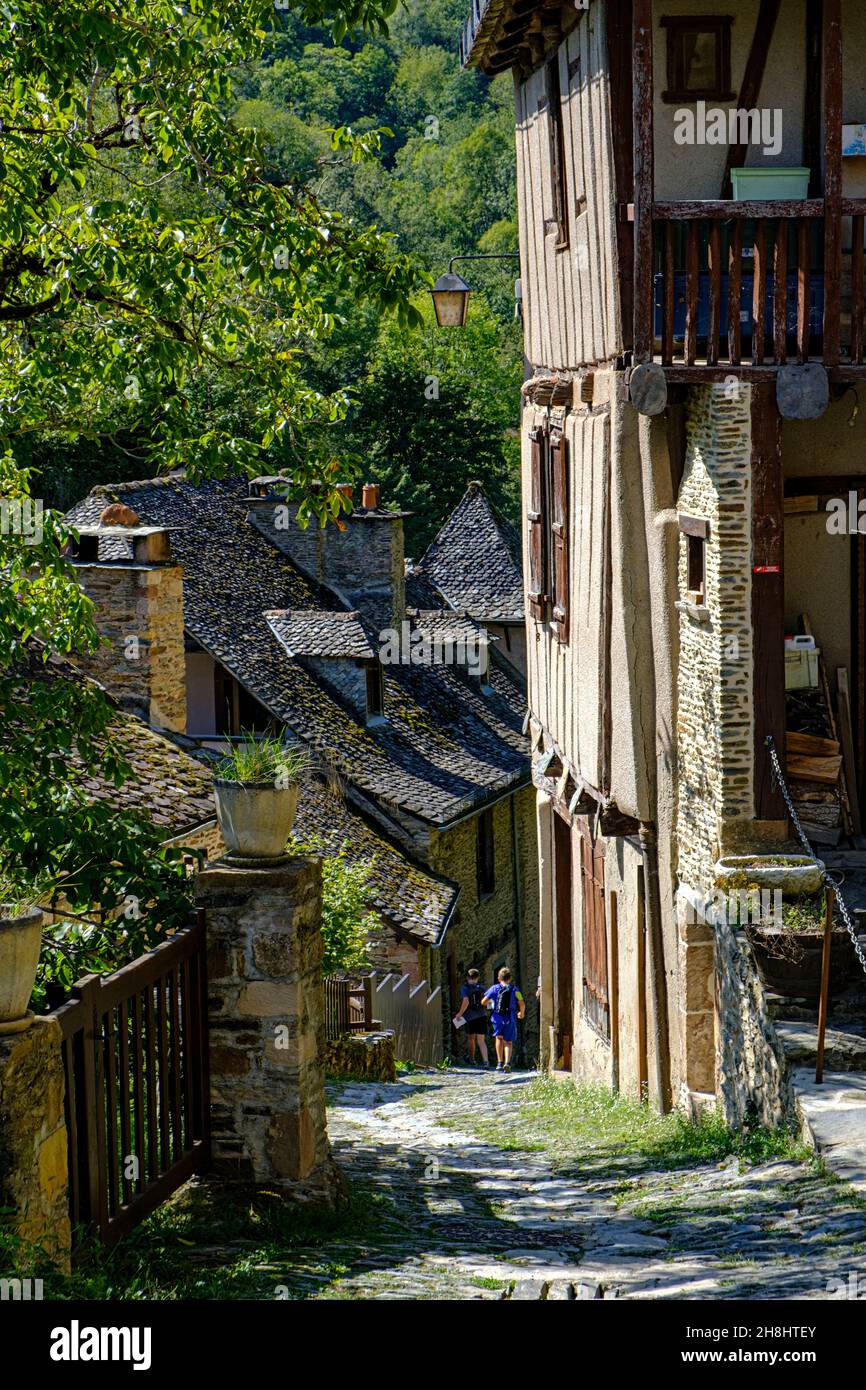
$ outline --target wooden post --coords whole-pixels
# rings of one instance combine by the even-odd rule
[[[840,359],[841,335],[842,211],[843,161],[842,156],[843,66],[841,0],[824,0],[824,84],[825,216],[825,301],[824,324],[824,362],[827,367],[838,366]]]
[[[623,351],[629,351],[633,346],[634,316],[634,227],[623,211],[634,199],[633,126],[632,108],[633,94],[632,51],[631,39],[633,24],[632,0],[608,0],[607,36],[611,91],[611,118],[617,205],[620,210],[617,220],[617,234],[621,324]]]
[[[823,0],[807,0],[806,27],[806,49],[803,147],[805,164],[810,170],[809,198],[818,198],[822,196],[821,177],[821,124],[823,53]]]
[[[651,360],[653,343],[653,236],[652,211],[654,196],[653,87],[652,0],[634,0],[633,17],[633,92],[635,211],[635,242],[634,300],[635,304],[634,359],[636,363]]]
[[[827,887],[826,894],[821,987],[819,1003],[818,1035],[816,1069],[816,1084],[822,1084],[824,1076],[824,1061],[829,992],[829,986],[832,946],[834,891]]]
[[[781,424],[772,383],[752,386],[752,601],[754,681],[754,795],[756,820],[786,822],[787,812],[779,787],[773,788],[772,768],[765,738],[772,733],[780,759],[785,757],[785,697],[783,531],[784,484],[781,451]]]

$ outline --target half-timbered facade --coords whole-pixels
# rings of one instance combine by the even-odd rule
[[[725,858],[735,854],[773,855],[790,844],[786,808],[771,774],[769,736],[785,761],[786,729],[844,744],[841,716],[851,714],[846,786],[812,782],[802,757],[789,755],[787,775],[818,846],[861,831],[857,804],[866,786],[866,553],[856,514],[866,486],[864,420],[860,413],[866,319],[866,15],[856,0],[734,0],[721,11],[715,0],[477,0],[460,39],[463,61],[491,75],[512,70],[515,88],[520,241],[528,377],[523,389],[523,478],[528,680],[541,868],[542,1035],[548,1064],[669,1102],[717,1090],[719,1047],[713,929],[704,916]],[[786,683],[786,638],[798,633],[821,649],[828,727],[801,726]],[[831,525],[836,499],[846,499],[854,526]]]

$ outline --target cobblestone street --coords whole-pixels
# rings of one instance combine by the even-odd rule
[[[823,1178],[809,1162],[773,1161],[750,1166],[738,1159],[655,1171],[640,1155],[559,1163],[540,1152],[502,1148],[473,1132],[472,1117],[483,1119],[484,1129],[520,1135],[532,1075],[497,1076],[456,1069],[410,1075],[393,1084],[349,1084],[333,1094],[328,1120],[335,1155],[353,1185],[375,1189],[393,1203],[393,1219],[383,1220],[381,1238],[317,1251],[344,1272],[326,1282],[311,1258],[306,1293],[321,1297],[396,1299],[549,1298],[789,1299],[830,1297],[838,1280],[866,1273],[866,1213],[844,1188]],[[538,1133],[527,1131],[526,1144],[537,1147]]]

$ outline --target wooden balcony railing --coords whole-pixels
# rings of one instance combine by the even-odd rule
[[[652,295],[653,356],[666,367],[692,369],[697,376],[701,368],[770,369],[792,362],[823,361],[836,368],[864,367],[866,288],[864,283],[866,219],[866,198],[841,201],[842,236],[851,249],[842,255],[842,277],[825,274],[826,206],[823,199],[773,202],[658,202],[653,204],[653,285],[642,290]]]

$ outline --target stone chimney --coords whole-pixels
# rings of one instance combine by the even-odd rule
[[[169,535],[165,528],[134,526],[79,526],[79,538],[70,555],[83,590],[94,603],[96,624],[106,641],[95,654],[78,657],[79,666],[103,685],[123,709],[138,716],[153,727],[183,733],[186,728],[186,694],[182,570],[173,559]]]
[[[305,530],[297,523],[297,506],[286,502],[279,489],[287,480],[278,476],[257,478],[250,483],[248,519],[277,545],[309,579],[322,583],[349,605],[382,627],[399,627],[405,613],[405,595],[403,522],[408,513],[385,509],[380,505],[378,484],[364,484],[360,505],[322,529],[312,519]],[[339,490],[351,498],[350,485],[342,485]]]

